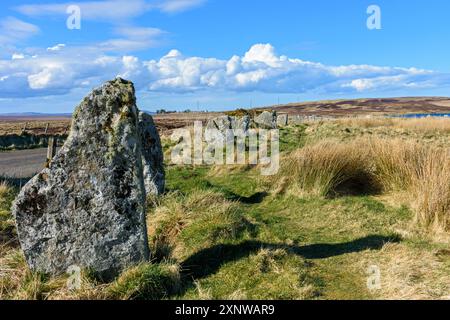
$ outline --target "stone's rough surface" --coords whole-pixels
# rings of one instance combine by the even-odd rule
[[[237,129],[242,131],[238,133],[247,133],[249,129],[250,125],[250,116],[245,116],[241,118],[226,116],[221,116],[208,121],[206,129],[209,130],[217,130],[221,138],[224,138],[228,135],[232,135]],[[232,131],[227,131],[228,130],[234,130]]]
[[[278,115],[277,118],[277,125],[279,128],[288,126],[288,115],[286,114],[282,114],[284,115]]]
[[[234,120],[232,117],[226,116],[222,116],[209,120],[207,124],[207,129],[215,129],[221,131],[219,132],[224,132],[227,130],[232,128],[232,125]]]
[[[255,117],[254,121],[260,129],[276,129],[277,127],[277,116],[276,112],[272,112],[264,111],[264,112],[259,115],[260,116]]]
[[[65,144],[48,166],[22,189],[13,206],[13,213],[16,219],[19,239],[27,261],[32,270],[53,274],[65,273],[69,266],[76,265],[82,268],[89,268],[106,277],[112,276],[127,267],[145,260],[149,258],[145,220],[145,195],[142,158],[148,159],[146,153],[142,154],[141,135],[138,123],[138,112],[133,84],[121,79],[116,79],[93,91],[77,108],[74,114],[71,132]]]
[[[240,130],[244,131],[242,132],[246,132],[249,130],[250,126],[251,120],[250,116],[243,116],[245,117],[237,118],[235,119],[235,123],[233,127],[233,129]]]
[[[143,160],[142,158],[143,168],[144,182],[146,194],[159,195],[164,192],[165,184],[165,174],[163,160],[164,162],[162,147],[160,138],[152,117],[146,113],[140,111],[139,116],[139,128],[141,135],[141,140]]]

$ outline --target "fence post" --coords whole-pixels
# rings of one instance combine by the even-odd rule
[[[45,135],[47,135],[49,127],[49,123],[47,123],[46,126],[45,131]]]
[[[57,140],[56,138],[52,136],[53,137],[49,137],[48,143],[47,158],[47,162],[51,161],[55,156],[56,154]]]

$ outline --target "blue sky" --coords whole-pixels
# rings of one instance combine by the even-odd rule
[[[118,75],[135,81],[139,107],[146,110],[167,109],[202,109],[217,110],[310,100],[341,98],[435,95],[447,96],[450,88],[450,41],[450,2],[443,0],[400,0],[390,1],[340,0],[136,0],[44,1],[25,0],[21,1],[3,0],[0,4],[0,113],[19,112],[71,112],[77,103],[94,87]],[[72,3],[81,8],[81,30],[69,30],[66,26],[67,8]],[[381,10],[381,30],[368,30],[366,22],[369,17],[366,8],[376,4]]]

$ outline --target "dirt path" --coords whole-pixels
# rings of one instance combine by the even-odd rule
[[[0,152],[0,176],[7,177],[22,178],[26,178],[31,177],[43,168],[46,158],[47,148],[40,148],[42,149],[23,150],[3,152]]]

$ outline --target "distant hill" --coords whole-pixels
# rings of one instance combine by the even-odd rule
[[[338,116],[363,115],[366,114],[395,114],[418,113],[450,113],[450,97],[401,97],[399,98],[360,99],[338,100],[329,100],[310,102],[295,103],[258,108],[257,110],[275,110],[280,113],[307,115]]]
[[[25,112],[23,113],[0,113],[0,119],[10,120],[13,119],[24,120],[28,119],[32,120],[53,119],[64,119],[73,117],[71,113],[45,113],[29,112]],[[146,110],[141,110],[144,112],[151,115],[155,115],[157,113],[155,112],[148,111]]]
[[[73,114],[66,113],[54,114],[40,113],[30,112],[27,112],[23,113],[0,113],[0,120],[42,120],[47,119],[51,120],[58,119],[64,119],[71,118]]]

